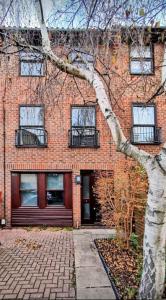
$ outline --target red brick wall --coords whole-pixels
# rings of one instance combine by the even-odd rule
[[[98,106],[96,108],[97,128],[100,132],[100,148],[96,149],[72,149],[68,147],[68,131],[70,128],[71,115],[70,117],[70,108],[72,104],[84,104],[83,99],[91,104],[96,99],[93,91],[86,82],[77,79],[77,83],[82,94],[80,94],[72,77],[64,73],[56,78],[57,71],[47,62],[47,76],[41,78],[19,77],[19,69],[18,56],[14,55],[8,61],[6,57],[1,63],[0,93],[1,97],[0,108],[0,146],[3,150],[3,110],[2,99],[5,101],[6,121],[5,127],[6,137],[6,142],[5,146],[6,152],[6,217],[9,226],[11,223],[11,172],[25,170],[73,170],[73,206],[74,226],[80,225],[80,186],[75,184],[74,179],[75,175],[80,173],[80,170],[90,169],[103,170],[114,170],[114,175],[118,177],[125,165],[126,159],[124,155],[120,153],[116,153],[112,138],[107,125]],[[129,138],[129,129],[131,126],[131,102],[144,101],[144,91],[139,77],[130,75],[129,72],[129,55],[128,46],[124,45],[119,51],[116,63],[112,66],[110,58],[112,91],[115,101],[119,99],[118,104],[114,102],[114,109],[118,116],[126,134]],[[19,128],[19,104],[32,104],[30,103],[45,104],[45,128],[48,132],[48,148],[25,148],[19,149],[15,147],[15,130]],[[162,128],[162,136],[166,141],[166,130],[165,119],[166,111],[165,96],[161,96],[156,99],[157,113],[157,125]],[[155,90],[157,84],[160,80],[160,69],[158,69],[154,76],[147,77],[147,86],[152,85],[149,95]],[[4,202],[3,154],[2,150],[0,153],[0,191]],[[161,63],[163,52],[163,45],[155,44],[155,62],[158,66]],[[160,147],[152,145],[150,146],[139,146],[152,153],[157,153]],[[124,81],[121,76],[130,83],[126,91],[122,94],[124,87]]]

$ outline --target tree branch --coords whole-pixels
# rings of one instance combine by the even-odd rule
[[[103,114],[111,131],[113,139],[116,145],[117,151],[124,153],[128,156],[133,158],[140,162],[145,168],[149,159],[152,159],[152,155],[144,151],[139,149],[131,144],[126,138],[123,133],[122,129],[118,120],[115,114],[112,109],[111,104],[107,95],[105,89],[104,85],[98,74],[93,69],[89,70],[85,70],[71,65],[71,64],[65,62],[54,54],[51,48],[50,42],[47,30],[44,19],[42,5],[42,0],[36,0],[38,17],[39,23],[41,28],[42,42],[44,52],[49,59],[62,71],[72,75],[78,78],[80,78],[88,81],[95,90],[97,99],[98,99],[98,103]]]

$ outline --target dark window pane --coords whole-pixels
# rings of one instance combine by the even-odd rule
[[[63,174],[59,174],[53,173],[55,174],[48,174],[47,177],[47,190],[62,190],[64,189],[63,182]]]
[[[42,106],[21,106],[20,109],[20,126],[43,126],[44,124],[44,110]]]
[[[47,191],[47,201],[48,205],[59,205],[57,204],[63,205],[64,203],[64,192],[62,191]]]
[[[90,126],[94,127],[95,125],[95,108],[93,107],[73,107],[72,110],[72,126]]]
[[[154,106],[145,106],[147,107],[141,106],[134,106],[133,109],[133,117],[134,125],[155,125]]]
[[[33,191],[21,191],[21,206],[37,206],[37,191],[35,190],[31,190]]]
[[[89,193],[90,187],[90,177],[88,176],[83,176],[83,199],[89,199],[90,195],[90,191]]]
[[[83,208],[83,218],[87,220],[90,220],[90,204],[88,203],[84,203]]]

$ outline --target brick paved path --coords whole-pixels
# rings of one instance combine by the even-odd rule
[[[0,299],[75,299],[75,288],[73,244],[73,239],[72,232],[67,232],[63,231],[53,232],[52,229],[43,230],[35,229],[29,231],[22,229],[14,229],[10,230],[0,230]]]

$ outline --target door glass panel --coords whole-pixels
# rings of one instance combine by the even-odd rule
[[[21,205],[24,206],[37,206],[37,191],[35,190],[31,190],[33,191],[21,191]]]
[[[48,174],[47,177],[47,190],[62,190],[64,189],[63,184],[63,174],[57,174],[53,173],[55,174]]]
[[[83,216],[84,214],[84,219],[89,220],[90,220],[90,203],[84,203],[83,208],[83,214],[84,212]]]
[[[37,174],[21,174],[21,180],[20,189],[23,190],[37,189]]]
[[[83,176],[83,199],[89,199],[90,197],[90,176]]]
[[[48,205],[59,205],[57,204],[63,205],[64,203],[64,192],[62,191],[47,191],[47,201]]]

